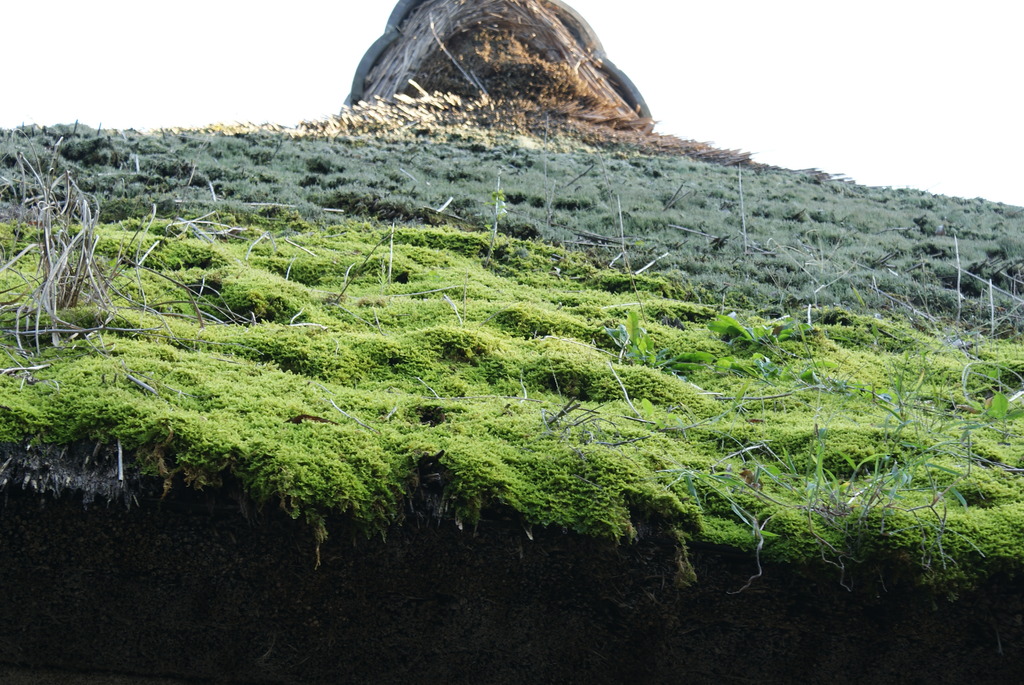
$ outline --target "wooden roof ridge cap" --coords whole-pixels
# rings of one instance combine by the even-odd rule
[[[609,76],[620,95],[635,109],[639,118],[653,118],[648,105],[633,82],[608,58],[603,46],[592,28],[578,12],[561,0],[537,0],[554,8],[565,27],[595,59]],[[387,22],[384,33],[374,42],[364,55],[355,72],[350,93],[344,103],[345,107],[350,107],[364,98],[367,77],[379,58],[391,44],[401,36],[401,26],[420,6],[430,0],[398,0]]]

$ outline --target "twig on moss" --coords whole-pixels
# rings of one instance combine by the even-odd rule
[[[409,297],[453,290],[461,288],[463,286],[450,286],[441,288],[424,291],[420,291],[411,293],[399,293],[391,295],[390,297]]]
[[[268,232],[264,232],[264,233],[251,243],[246,253],[245,261],[248,261],[251,253],[258,243],[265,239],[269,238],[274,245],[276,251],[276,244],[272,235]]]
[[[601,310],[610,309],[623,307],[627,307],[638,306],[642,304],[639,302],[630,302],[626,303],[622,303],[602,306],[598,308]]]
[[[717,241],[722,239],[718,236],[716,236],[702,231],[681,226],[673,224],[666,224],[671,228],[673,228],[705,237]]]
[[[657,262],[665,257],[669,256],[672,253],[666,252],[652,260],[647,264],[638,270],[634,272],[634,275],[638,275],[640,274],[652,266]]]
[[[961,284],[961,264],[958,238],[954,233],[954,243],[956,270],[956,287],[957,307],[956,322],[958,326],[961,323],[963,298]]]
[[[545,400],[513,396],[481,395],[477,396],[440,396],[429,386],[423,383],[422,379],[416,378],[422,383],[433,393],[433,398],[444,401],[482,400],[491,400],[495,399],[510,400],[515,400],[536,403],[545,403]]]
[[[383,236],[374,246],[366,256],[361,264],[356,268],[357,274],[366,265],[375,252],[383,243],[386,240],[393,235],[393,226],[390,232]],[[349,279],[349,273],[352,268],[351,264],[346,271],[345,280],[343,287],[337,296],[339,302],[343,296],[351,283]]]
[[[678,188],[668,201],[663,206],[663,211],[666,211],[676,204],[677,201],[693,194],[694,190],[692,189],[685,194],[681,195],[682,191],[686,184],[685,180]]]
[[[621,198],[617,195],[616,197],[617,209],[620,232],[620,236],[622,255],[624,262],[625,270],[629,277],[631,286],[634,294],[640,302],[640,315],[642,320],[646,321],[646,316],[644,306],[639,294],[629,260],[628,252],[624,230],[624,223],[621,202]]]
[[[595,441],[595,444],[613,448],[646,440],[652,437],[652,434],[643,436],[627,439],[616,442],[611,442]]]
[[[126,372],[125,374],[126,378],[133,382],[142,389],[151,393],[154,395],[159,396],[159,392],[154,388],[145,382]]]
[[[5,369],[0,369],[0,375],[7,375],[16,373],[27,372],[48,368],[51,364],[43,364],[29,367],[13,367]]]
[[[738,176],[739,198],[740,205],[741,223],[742,236],[744,245],[744,254],[749,254],[749,245],[745,213],[743,188],[742,181],[742,167],[737,165]]]
[[[637,417],[642,418],[642,415],[633,404],[624,385],[615,370],[611,362],[607,362],[608,366],[619,385],[619,386],[623,393],[628,406],[636,413]]]
[[[772,517],[770,516],[761,523],[751,513],[749,522],[755,534],[757,542],[755,550],[755,559],[757,566],[757,573],[751,576],[743,586],[737,590],[727,592],[727,594],[738,594],[749,588],[756,579],[760,578],[763,574],[763,570],[760,559],[761,554],[764,544],[764,539],[763,530]]]
[[[900,305],[909,309],[915,314],[924,318],[933,323],[938,323],[938,320],[934,317],[917,309],[907,302],[887,293],[880,289],[877,285],[876,279],[872,275],[872,290],[892,302]]]
[[[990,313],[990,335],[994,337],[996,332],[995,308],[993,292],[993,283],[991,277],[988,281],[988,289]]]
[[[793,390],[788,392],[767,396],[726,396],[715,393],[706,393],[713,396],[715,400],[726,401],[738,401],[742,402],[751,401],[761,401],[785,398],[796,394],[800,392],[826,390],[827,388],[821,385],[812,385]]]
[[[433,394],[436,399],[442,399],[435,390],[419,377],[415,378],[422,384]]]
[[[748,452],[764,449],[774,456],[774,454],[765,442],[759,442],[728,454],[712,464],[712,469],[717,468],[722,463],[730,459],[744,454]]]
[[[562,418],[579,408],[581,404],[573,399],[571,399],[554,415],[550,417],[544,416],[544,410],[541,411],[545,422],[549,426],[557,422]]]
[[[399,167],[399,171],[411,179],[415,184],[419,184],[419,180],[413,175],[407,171],[403,168]],[[429,186],[429,181],[428,184]]]
[[[564,188],[570,186],[590,172],[596,165],[596,162],[590,164],[590,166],[571,180],[561,185]]]
[[[501,189],[500,176],[499,172],[495,191],[491,192],[491,201],[486,204],[493,208],[493,222],[491,226],[490,238],[487,255],[484,261],[485,267],[490,265],[497,234],[499,220],[507,214],[506,203],[506,197],[504,193]]]
[[[126,260],[128,265],[138,269],[142,269],[168,281],[184,290],[195,314],[200,330],[205,327],[204,319],[201,311],[189,287],[179,281],[151,268],[142,266],[141,263],[132,262],[131,260]]]
[[[308,254],[313,257],[318,257],[315,253],[308,249],[299,245],[290,239],[285,237],[284,241],[290,245]]]
[[[345,307],[341,305],[337,305],[341,310],[347,313],[360,322],[365,324],[368,326],[373,326],[373,324],[359,316]]]
[[[355,422],[361,426],[374,433],[379,433],[379,431],[361,421],[357,418],[340,409],[334,401],[328,398],[329,403],[340,413],[347,418]]]
[[[456,304],[451,300],[447,294],[443,294],[443,299],[450,305],[459,321],[460,326],[464,325],[464,321],[462,316],[459,311]]]
[[[389,249],[389,258],[387,272],[387,285],[390,290],[392,282],[394,251],[394,239],[395,225],[393,221],[392,223],[389,240],[390,244]]]

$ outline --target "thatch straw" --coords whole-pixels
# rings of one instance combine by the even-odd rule
[[[562,105],[550,111],[523,112],[485,98],[465,99],[451,93],[427,93],[423,91],[417,98],[398,93],[391,101],[376,96],[372,103],[360,102],[327,119],[301,122],[289,135],[319,137],[354,136],[426,135],[462,134],[474,130],[529,134],[541,137],[564,137],[595,146],[626,145],[654,154],[678,154],[717,164],[773,168],[753,162],[749,152],[716,148],[710,144],[626,127],[612,128],[599,122],[600,113],[577,104]]]
[[[360,98],[372,102],[377,96],[391,102],[398,93],[412,94],[407,85],[411,79],[419,81],[428,90],[451,90],[431,81],[443,70],[455,69],[464,86],[462,94],[485,100],[490,96],[489,89],[506,86],[500,74],[489,83],[473,71],[472,64],[510,59],[510,55],[489,55],[486,50],[473,52],[472,39],[484,34],[501,50],[512,52],[525,46],[529,55],[511,55],[513,61],[521,57],[532,65],[544,61],[552,68],[530,73],[538,80],[556,80],[560,83],[528,83],[528,92],[521,92],[524,99],[543,97],[544,92],[561,95],[561,103],[573,116],[619,128],[649,129],[654,123],[639,111],[642,107],[629,89],[631,85],[611,66],[606,66],[599,46],[589,41],[567,8],[560,4],[538,0],[424,0],[398,27],[399,37],[382,51],[367,74]]]

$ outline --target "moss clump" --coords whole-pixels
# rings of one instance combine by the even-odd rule
[[[347,386],[356,384],[370,369],[364,362],[365,357],[349,347],[339,347],[337,339],[317,327],[299,327],[280,325],[268,325],[231,337],[232,342],[238,346],[237,356],[275,365],[282,370],[305,377],[330,381]]]
[[[250,270],[227,273],[220,281],[220,291],[216,296],[204,296],[205,301],[213,301],[222,306],[234,316],[261,322],[285,324],[290,322],[310,304],[302,301],[301,291],[283,279]]]
[[[215,246],[197,239],[182,238],[160,239],[157,244],[146,256],[145,265],[153,269],[166,272],[180,271],[193,268],[205,270],[211,270],[225,266],[226,260],[217,250]]]
[[[527,303],[517,303],[506,309],[499,310],[492,317],[493,324],[512,335],[525,338],[532,338],[550,336],[562,336],[584,340],[595,335],[596,331],[580,325],[579,319],[550,308]]]
[[[423,348],[436,355],[439,359],[462,364],[477,365],[483,356],[497,353],[499,346],[498,339],[485,332],[449,326],[442,326],[419,331],[416,336]]]

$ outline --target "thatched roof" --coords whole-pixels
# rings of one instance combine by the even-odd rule
[[[653,125],[648,107],[631,81],[609,61],[596,35],[579,14],[559,0],[399,0],[384,33],[367,52],[357,70],[347,105],[377,100],[393,101],[396,95],[416,95],[425,91],[454,94],[467,99],[515,103],[617,128],[649,130]]]
[[[133,452],[124,453],[118,444],[107,444],[85,440],[62,445],[35,442],[19,443],[0,442],[0,494],[11,488],[18,488],[42,495],[47,494],[58,497],[64,494],[80,495],[83,504],[87,506],[93,503],[108,504],[117,501],[129,506],[141,498],[158,496],[162,490],[160,479],[143,475]]]

